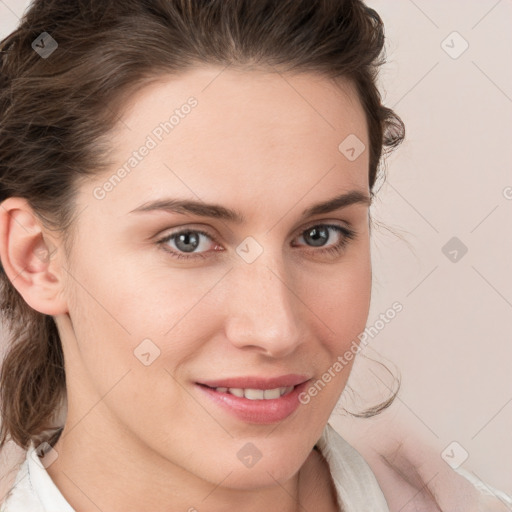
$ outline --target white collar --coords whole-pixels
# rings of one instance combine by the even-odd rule
[[[339,502],[344,505],[339,509],[348,512],[389,512],[389,508],[382,491],[371,468],[357,450],[350,445],[328,422],[317,445],[329,465],[331,476],[335,485]]]

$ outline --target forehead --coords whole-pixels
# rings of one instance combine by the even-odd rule
[[[365,136],[365,117],[353,83],[341,78],[335,83],[322,75],[311,73],[289,74],[285,73],[226,69],[206,65],[176,76],[164,75],[129,98],[124,107],[118,129],[131,128],[147,131],[157,122],[167,119],[190,98],[194,97],[197,101],[192,118],[195,127],[208,129],[210,138],[220,138],[228,133],[232,136],[251,127],[266,128],[268,135],[281,135],[282,128],[293,129],[292,134],[307,133],[312,137],[314,127],[326,136],[329,130],[340,133],[351,130]],[[211,124],[214,119],[215,127]]]
[[[122,179],[109,194],[107,203],[120,205],[124,201],[132,207],[146,199],[154,199],[156,194],[169,193],[204,197],[207,190],[218,200],[223,201],[226,186],[248,199],[261,200],[271,192],[283,198],[288,194],[307,194],[321,182],[321,188],[331,191],[357,188],[368,191],[368,149],[355,160],[350,160],[340,149],[344,141],[357,137],[363,147],[368,148],[367,126],[364,112],[353,85],[347,81],[337,84],[317,74],[285,74],[257,71],[245,71],[212,67],[198,68],[176,76],[166,75],[140,90],[126,102],[118,124],[112,135],[112,167],[109,173],[103,174],[95,184],[102,183],[122,166],[126,169]]]

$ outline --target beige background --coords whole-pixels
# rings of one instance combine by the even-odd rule
[[[407,140],[387,161],[388,179],[379,192],[380,200],[372,215],[401,235],[407,243],[383,229],[375,234],[373,249],[374,283],[369,325],[397,299],[405,308],[369,345],[401,369],[403,380],[399,404],[419,431],[442,450],[455,440],[470,454],[463,466],[488,483],[512,493],[512,237],[512,184],[512,30],[512,1],[446,1],[373,0],[366,2],[382,16],[386,29],[388,63],[381,74],[384,101],[398,112],[406,124]],[[455,30],[470,44],[467,50],[454,60],[440,45]],[[455,263],[449,260],[440,250],[454,235],[468,247],[467,253]],[[345,417],[333,422],[339,430],[347,429]],[[453,52],[462,45],[451,37],[447,42]]]
[[[402,388],[397,402],[382,417],[400,416],[408,421],[417,434],[436,447],[438,457],[455,440],[455,456],[469,455],[461,466],[497,488],[512,494],[512,380],[510,376],[512,357],[511,329],[512,311],[512,155],[510,149],[512,130],[512,30],[512,2],[508,0],[435,0],[374,0],[366,2],[380,13],[386,26],[388,62],[380,72],[384,102],[398,111],[407,126],[407,140],[387,161],[387,179],[372,210],[373,218],[393,230],[398,236],[383,228],[375,229],[373,244],[374,284],[369,326],[397,300],[405,308],[371,340],[365,354],[396,366],[402,375]],[[353,410],[369,404],[383,386],[371,371],[379,369],[363,361],[354,368],[351,385],[362,392],[360,400],[350,404]],[[0,38],[13,29],[28,2],[17,0],[0,0]],[[350,440],[361,434],[363,427],[382,420],[352,420],[338,407],[331,423]],[[452,237],[457,237],[456,246],[441,250]],[[13,460],[6,449],[0,458]],[[468,249],[461,257],[461,243]],[[466,43],[470,46],[459,56]]]

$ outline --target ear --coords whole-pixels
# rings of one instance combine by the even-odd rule
[[[63,295],[63,288],[62,269],[59,265],[58,245],[54,244],[41,222],[25,199],[18,197],[9,197],[0,204],[0,259],[6,275],[28,305],[38,312],[53,316],[68,312],[68,307]]]

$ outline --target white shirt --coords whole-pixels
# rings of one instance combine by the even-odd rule
[[[335,485],[341,512],[389,512],[388,505],[380,487],[370,467],[358,452],[327,423],[317,446],[327,461]],[[6,498],[0,506],[0,512],[75,512],[56,486],[38,457],[33,441],[20,468],[13,485]],[[480,492],[484,496],[496,496],[506,503],[512,505],[512,498],[475,479],[471,474],[463,470],[456,471],[466,477]]]

